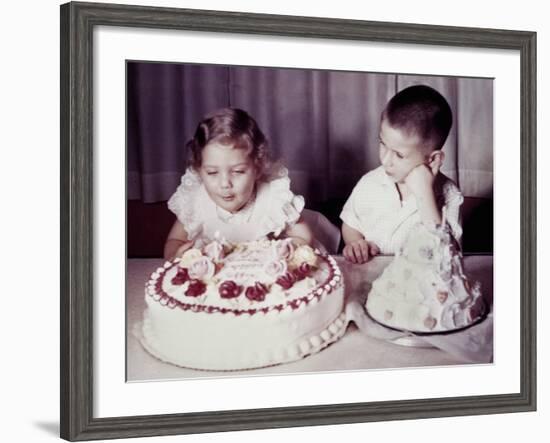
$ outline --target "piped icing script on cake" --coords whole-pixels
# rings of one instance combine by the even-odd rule
[[[343,335],[346,325],[343,309],[343,277],[334,259],[307,246],[294,248],[290,240],[263,240],[232,245],[213,242],[200,249],[189,249],[183,256],[165,264],[154,272],[146,285],[145,296],[148,308],[144,316],[143,329],[143,344],[152,354],[165,361],[191,368],[221,370],[244,369],[271,365],[296,360],[319,351]]]
[[[367,299],[366,308],[369,315],[381,324],[397,329],[415,332],[443,332],[461,329],[475,323],[484,316],[486,309],[478,282],[470,282],[463,272],[462,257],[447,229],[441,226],[427,227],[420,223],[408,237],[403,247],[378,279],[374,281]]]

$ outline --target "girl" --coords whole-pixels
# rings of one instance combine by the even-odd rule
[[[232,242],[250,241],[268,237],[274,238],[283,237],[291,238],[296,245],[310,244],[313,240],[310,228],[300,217],[304,204],[304,198],[291,193],[288,171],[283,167],[273,168],[269,160],[266,138],[253,118],[241,109],[225,108],[208,115],[198,124],[194,137],[186,144],[191,154],[191,164],[182,178],[181,183],[168,202],[168,207],[178,217],[169,233],[164,248],[164,257],[169,260],[181,255],[194,245],[199,247],[217,238]]]

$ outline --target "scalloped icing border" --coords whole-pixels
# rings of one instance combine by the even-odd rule
[[[314,334],[306,339],[302,339],[296,344],[286,349],[267,350],[263,355],[268,361],[257,361],[251,360],[238,366],[229,364],[230,368],[199,367],[191,363],[181,362],[175,362],[173,359],[165,357],[162,353],[158,352],[155,347],[156,338],[151,329],[149,318],[146,311],[143,322],[137,324],[134,333],[146,351],[159,360],[179,367],[203,371],[211,371],[230,372],[256,369],[274,366],[299,360],[308,356],[319,352],[342,337],[346,331],[349,320],[346,315],[344,310],[325,328],[317,334]]]

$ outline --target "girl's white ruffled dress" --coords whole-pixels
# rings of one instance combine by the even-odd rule
[[[257,240],[264,238],[271,234],[275,237],[279,237],[284,230],[298,221],[305,204],[303,197],[292,193],[290,189],[290,181],[287,168],[280,167],[269,181],[257,183],[255,195],[239,212],[233,214],[217,206],[209,196],[197,172],[190,167],[181,178],[181,182],[176,191],[168,201],[168,207],[177,217],[185,229],[190,240],[194,240],[197,248],[215,239],[228,241],[233,243]]]

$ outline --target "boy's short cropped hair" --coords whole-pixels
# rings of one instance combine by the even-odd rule
[[[381,118],[389,123],[391,127],[402,130],[409,134],[419,136],[422,141],[428,145],[431,151],[442,149],[452,125],[452,111],[446,99],[437,90],[425,85],[415,85],[406,88],[397,93],[387,104],[382,114]]]

